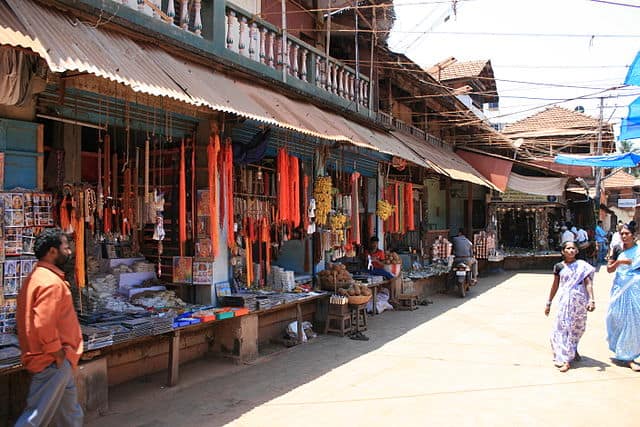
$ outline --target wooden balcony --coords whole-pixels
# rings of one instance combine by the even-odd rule
[[[334,109],[345,110],[373,119],[370,103],[370,83],[368,78],[341,62],[297,38],[287,34],[277,27],[224,0],[55,0],[59,4],[94,16],[101,21],[121,26],[138,33],[145,39],[152,39],[160,45],[170,45],[172,49],[178,49],[205,57],[227,68],[235,69],[250,78],[255,77],[276,86],[303,96],[308,96],[320,103]]]

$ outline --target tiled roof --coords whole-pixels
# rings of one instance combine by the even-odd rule
[[[444,81],[462,78],[469,78],[478,77],[487,64],[491,60],[478,60],[474,61],[469,61],[463,62],[457,61],[437,71],[431,72],[434,69],[430,69],[431,75],[437,80]]]
[[[508,125],[504,128],[503,133],[508,134],[537,131],[567,129],[586,128],[591,129],[596,128],[600,125],[598,119],[579,112],[560,107],[555,106],[549,108],[534,115]]]
[[[609,177],[603,180],[603,184],[604,188],[612,188],[610,189],[619,188],[624,188],[633,187],[637,185],[636,178],[632,175],[620,170]]]

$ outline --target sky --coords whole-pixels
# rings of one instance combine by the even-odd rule
[[[640,47],[640,0],[610,0],[638,7],[628,7],[589,0],[458,0],[456,4],[457,14],[452,13],[452,0],[395,0],[396,22],[389,39],[389,45],[394,51],[403,53],[425,68],[451,56],[461,61],[484,59],[491,59],[500,98],[500,109],[494,121],[512,122],[534,114],[552,104],[572,109],[581,105],[587,114],[598,117],[600,97],[604,97],[603,118],[617,125],[627,114],[627,105],[640,95],[640,86],[602,92],[607,89],[622,85],[628,69]]]

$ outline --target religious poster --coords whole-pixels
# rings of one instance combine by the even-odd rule
[[[216,297],[219,298],[226,296],[231,295],[231,288],[229,283],[217,283],[219,284],[215,284],[216,293]]]
[[[213,256],[212,245],[210,238],[200,238],[196,241],[195,250],[195,256],[198,258],[210,258]]]
[[[4,249],[5,255],[10,256],[20,255],[23,253],[22,228],[6,228],[4,234]]]
[[[193,257],[173,257],[173,283],[193,283]]]
[[[196,284],[211,285],[213,282],[213,262],[207,261],[202,261],[198,260],[193,262],[193,283]]]
[[[197,221],[196,228],[196,232],[197,236],[201,237],[205,237],[210,235],[209,226],[210,222],[209,215],[209,190],[197,190],[196,217]]]
[[[4,227],[25,227],[24,208],[24,199],[22,193],[3,193],[1,196],[3,200],[4,210]]]
[[[22,230],[22,253],[28,255],[35,255],[35,249],[34,251],[36,232],[35,234],[35,229],[31,227],[27,227]]]
[[[21,273],[21,260],[6,260],[4,263],[3,286],[3,293],[5,298],[12,297],[16,297],[18,293],[22,280]]]

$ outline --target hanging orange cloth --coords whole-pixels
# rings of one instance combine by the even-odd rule
[[[413,188],[413,184],[408,182],[405,186],[405,202],[406,228],[410,231],[415,231],[414,211]]]
[[[268,221],[266,217],[262,217],[261,224],[261,230],[260,232],[261,236],[260,240],[260,244],[265,243],[265,262],[266,270],[267,274],[270,273],[271,251],[270,246],[270,229]]]
[[[359,204],[359,184],[358,186],[360,175],[358,172],[354,172],[351,176],[352,191],[351,196],[351,217],[352,235],[349,243],[354,243],[359,245],[361,242],[360,221]]]
[[[83,192],[79,192],[79,199],[78,208],[72,213],[75,224],[75,265],[76,283],[79,288],[84,288],[86,284],[85,257],[84,232],[85,230],[84,215],[82,211],[84,204],[84,196]]]
[[[191,186],[190,190],[191,198],[191,232],[194,243],[196,239],[197,219],[197,209],[196,205],[197,201],[196,172],[196,162],[195,158],[196,154],[196,144],[195,140],[190,140],[192,150],[191,153]]]
[[[224,145],[223,143],[220,148],[220,152],[218,156],[218,162],[217,166],[219,173],[219,226],[221,230],[224,228],[225,222],[225,217],[227,206],[228,206],[227,201],[227,175],[225,167],[226,157],[226,140]]]
[[[284,148],[280,148],[278,151],[277,160],[277,181],[278,195],[277,193],[278,201],[278,222],[285,222],[290,220],[289,209],[290,209],[289,200],[289,192],[290,190],[288,156]]]
[[[227,137],[227,142],[225,145],[224,167],[226,192],[226,204],[227,226],[228,230],[227,235],[227,244],[229,248],[233,248],[235,246],[234,215],[234,206],[233,201],[234,197],[233,190],[233,152],[231,139]]]
[[[253,281],[253,271],[252,250],[251,243],[249,237],[245,237],[246,259],[245,261],[246,265],[246,274],[247,286],[250,287]]]
[[[290,219],[293,223],[294,228],[300,226],[300,193],[299,170],[299,159],[294,156],[289,156],[289,180],[291,188],[289,195],[289,209]]]
[[[301,213],[303,220],[303,224],[304,228],[303,233],[307,232],[309,224],[308,207],[308,196],[309,178],[306,174],[303,177],[303,190],[302,195],[303,205],[303,209]]]
[[[398,232],[400,232],[399,209],[399,199],[398,195],[399,185],[397,182],[393,184],[393,198],[394,202],[393,203],[396,208],[395,207],[394,214],[394,220],[393,231],[397,233]]]
[[[210,235],[213,257],[217,257],[219,253],[219,230],[218,209],[216,189],[218,155],[220,148],[220,143],[219,136],[216,134],[210,137],[207,149],[208,165],[208,177],[209,197]]]
[[[185,249],[187,238],[187,223],[186,188],[186,169],[185,146],[184,138],[181,142],[180,151],[179,181],[179,217],[178,221],[179,233],[180,256],[185,256]]]
[[[64,196],[60,204],[60,210],[59,214],[60,222],[60,226],[65,233],[69,231],[71,224],[71,219],[69,214],[68,205],[68,201],[67,196]]]

